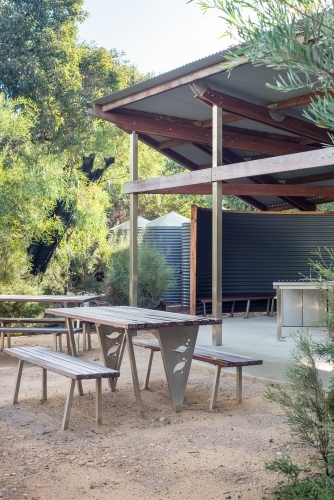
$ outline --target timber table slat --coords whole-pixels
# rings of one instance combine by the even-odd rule
[[[45,313],[88,322],[95,323],[105,364],[119,370],[126,344],[128,349],[134,389],[139,415],[143,417],[143,412],[137,370],[133,348],[132,336],[138,330],[146,330],[152,333],[158,340],[158,344],[162,354],[167,381],[174,411],[180,411],[183,402],[185,389],[187,383],[192,356],[196,341],[199,326],[217,324],[222,323],[222,318],[209,318],[155,310],[123,306],[116,307],[110,306],[102,306],[91,308],[78,308],[46,309]],[[185,351],[181,353],[176,350],[181,345],[185,346]],[[115,383],[110,383],[111,390],[115,391]]]
[[[83,312],[81,308],[47,309],[45,312],[49,314],[56,314],[75,319],[79,319],[83,321],[88,321],[97,323],[100,322],[107,325],[134,330],[156,329],[158,328],[178,326],[188,326],[211,325],[223,321],[219,319],[196,316],[186,315],[181,315],[174,313],[169,313],[157,311],[153,315],[151,310],[122,306],[118,307],[106,306],[89,308]],[[136,315],[139,319],[133,319]]]
[[[74,296],[68,295],[0,295],[0,302],[18,302],[33,303],[60,304],[66,306],[70,304],[75,305],[89,305],[89,302],[93,300],[99,299],[102,295],[78,295]],[[0,325],[16,322],[17,323],[31,323],[33,322],[31,318],[0,318]],[[83,336],[83,350],[86,351],[86,337],[88,337],[88,350],[91,346],[90,329],[85,323],[82,330]],[[10,331],[5,332],[1,332],[0,345],[0,350],[2,351],[4,347],[4,333],[7,333],[7,347],[11,347]],[[50,318],[46,318],[43,323],[51,323]],[[79,347],[79,337],[80,332],[77,332],[77,344]],[[54,338],[54,347],[57,348],[57,338]],[[63,322],[65,318],[55,318],[55,322],[57,320]],[[36,323],[42,323],[41,318],[36,318]],[[51,333],[45,331],[36,332],[30,331],[32,333]],[[59,346],[61,349],[61,337],[59,337]]]
[[[101,295],[96,295],[92,296],[86,295],[72,296],[68,295],[0,295],[0,302],[31,302],[54,303],[77,303],[82,304],[97,299],[101,297]]]

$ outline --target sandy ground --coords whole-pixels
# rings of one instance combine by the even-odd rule
[[[290,447],[293,454],[303,455],[306,451],[292,445],[288,428],[284,424],[275,405],[264,402],[261,398],[266,386],[245,380],[243,384],[243,404],[235,405],[235,377],[222,375],[215,412],[208,411],[213,374],[200,368],[192,367],[182,413],[173,413],[160,355],[156,353],[153,363],[150,390],[142,391],[145,419],[138,419],[127,354],[125,354],[117,391],[112,394],[103,380],[103,392],[102,427],[95,424],[95,381],[83,381],[84,397],[75,395],[69,430],[64,432],[60,430],[69,380],[57,374],[48,373],[48,401],[41,401],[41,369],[28,364],[24,366],[18,405],[11,405],[18,360],[0,353],[0,498],[37,500],[66,499],[101,499],[111,497],[119,500],[146,499],[226,499],[259,500],[268,496],[270,489],[277,483],[277,476],[264,472],[264,463]],[[40,345],[52,348],[52,339],[50,335],[13,338],[13,346]],[[139,377],[143,380],[149,351],[135,346]],[[85,359],[102,364],[97,337],[92,334],[92,351],[80,355]]]

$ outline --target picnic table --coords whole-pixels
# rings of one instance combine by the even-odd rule
[[[161,352],[167,381],[174,411],[180,411],[183,401],[198,332],[199,326],[217,324],[222,322],[222,318],[209,318],[127,306],[111,307],[102,306],[91,308],[76,308],[46,309],[46,313],[66,318],[66,323],[73,343],[73,329],[72,320],[88,321],[95,324],[105,365],[109,368],[120,370],[125,345],[127,345],[132,375],[133,384],[139,416],[144,417],[132,337],[139,331],[148,331],[157,338]],[[110,380],[111,390],[115,390],[116,380]],[[177,351],[182,346],[182,353]]]
[[[87,294],[74,296],[66,295],[0,295],[0,302],[23,302],[28,303],[32,302],[37,303],[45,303],[60,304],[64,307],[83,306],[88,306],[90,301],[95,300],[101,297],[101,295],[88,295]],[[4,334],[7,334],[7,345],[9,349],[11,346],[10,337],[11,333],[15,333],[17,330],[17,325],[25,325],[28,323],[34,323],[33,319],[37,323],[41,323],[41,318],[0,318],[1,335],[0,340],[0,350],[2,351],[4,347]],[[86,350],[86,335],[88,339],[88,350],[91,346],[89,325],[84,324],[83,331],[83,349]],[[44,333],[41,329],[29,327],[32,334],[33,333]],[[44,332],[49,334],[50,328],[44,328]],[[16,328],[11,328],[10,324],[15,324]],[[79,341],[79,335],[77,338],[77,348]],[[28,330],[24,328],[25,334]],[[45,323],[49,322],[47,319]]]

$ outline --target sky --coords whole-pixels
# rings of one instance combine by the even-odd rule
[[[221,38],[224,30],[223,22],[219,18],[219,12],[215,10],[206,11],[205,15],[195,0],[187,5],[187,0],[85,0],[84,9],[89,12],[89,17],[80,27],[79,35],[82,40],[95,41],[97,45],[108,49],[115,48],[119,51],[124,51],[129,62],[137,67],[140,72],[144,74],[150,72],[157,74],[163,73],[217,52],[225,49],[231,43],[227,37]]]

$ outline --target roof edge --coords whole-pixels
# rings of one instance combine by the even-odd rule
[[[126,88],[122,90],[102,97],[93,102],[97,106],[102,106],[102,111],[107,111],[158,94],[168,90],[192,83],[197,80],[223,72],[248,63],[248,58],[245,56],[241,56],[236,60],[229,60],[225,57],[228,51],[228,49],[212,56],[209,56],[193,63],[190,63],[184,66]],[[222,57],[221,61],[217,62],[218,57]]]

